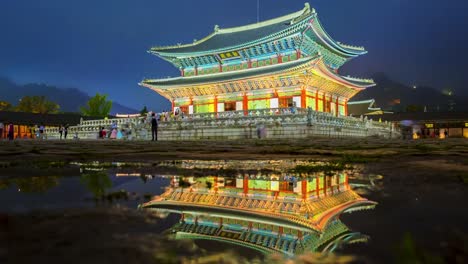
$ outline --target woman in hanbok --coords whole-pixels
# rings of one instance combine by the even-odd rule
[[[116,139],[117,137],[117,130],[118,129],[114,128],[111,133],[110,138],[112,139]]]

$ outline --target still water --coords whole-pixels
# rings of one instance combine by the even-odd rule
[[[0,179],[0,211],[6,213],[22,213],[37,210],[48,210],[113,207],[123,207],[151,211],[170,222],[169,232],[175,239],[191,239],[209,251],[234,250],[251,257],[272,253],[277,253],[289,256],[307,252],[335,252],[351,243],[369,241],[368,236],[350,228],[340,220],[341,214],[358,210],[373,209],[378,204],[362,196],[362,191],[374,188],[376,179],[350,179],[345,168],[340,165],[287,160],[277,161],[192,161],[188,160],[150,164],[107,163],[70,164],[74,172],[66,176],[35,176],[33,172],[27,176],[21,175]]]

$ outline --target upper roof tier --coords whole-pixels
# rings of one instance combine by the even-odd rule
[[[230,28],[221,29],[216,24],[214,32],[202,39],[189,44],[179,44],[171,46],[155,47],[151,48],[150,52],[165,59],[179,67],[185,67],[179,61],[180,59],[215,54],[232,51],[240,51],[255,46],[266,44],[270,46],[266,52],[275,52],[282,53],[281,48],[289,48],[302,49],[304,45],[276,45],[273,47],[271,43],[280,39],[286,38],[298,35],[304,37],[309,30],[307,38],[313,41],[313,45],[317,44],[346,60],[359,55],[366,53],[365,48],[345,45],[332,39],[323,29],[317,17],[317,14],[307,2],[302,10],[280,17],[253,24]],[[247,51],[242,57],[249,56]],[[314,52],[320,52],[320,49],[314,49]]]

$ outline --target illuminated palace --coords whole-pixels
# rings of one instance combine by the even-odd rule
[[[150,88],[171,101],[173,110],[178,107],[185,114],[208,113],[243,110],[246,115],[248,110],[295,107],[300,108],[311,108],[316,111],[331,113],[336,116],[347,116],[347,103],[350,98],[363,89],[374,85],[373,81],[342,76],[338,75],[338,69],[349,60],[367,52],[361,47],[349,46],[333,40],[324,30],[315,11],[306,3],[304,9],[291,14],[254,24],[230,28],[214,27],[214,32],[202,39],[189,44],[180,44],[173,46],[153,47],[149,52],[162,58],[180,69],[181,77],[143,80],[140,85]]]
[[[235,244],[255,249],[264,253],[278,252],[287,255],[292,255],[310,251],[323,252],[330,252],[343,243],[365,241],[367,236],[351,231],[339,220],[339,216],[344,212],[375,207],[376,203],[363,198],[350,189],[347,173],[331,175],[320,173],[304,175],[273,174],[269,175],[240,173],[238,176],[228,177],[215,176],[198,178],[173,176],[171,186],[163,194],[140,206],[152,210],[162,215],[173,213],[181,214],[180,222],[171,229],[176,238],[205,239]]]

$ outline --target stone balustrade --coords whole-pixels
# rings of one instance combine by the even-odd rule
[[[216,113],[200,113],[189,115],[180,115],[176,117],[162,118],[159,122],[159,130],[158,139],[163,140],[185,140],[208,139],[233,139],[262,137],[269,138],[297,138],[317,135],[335,137],[357,137],[368,136],[397,137],[401,135],[391,123],[371,121],[366,118],[359,118],[344,116],[336,116],[330,113],[316,112],[309,108],[278,108],[274,109],[266,109],[233,111]],[[115,121],[119,130],[124,130],[126,139],[146,140],[150,138],[151,120],[150,116],[144,117],[132,117],[82,121],[76,126],[69,127],[69,138],[94,139],[98,138],[98,132],[102,127],[108,131]],[[58,128],[47,128],[48,138],[58,138]]]

